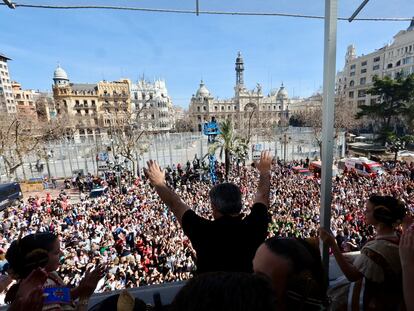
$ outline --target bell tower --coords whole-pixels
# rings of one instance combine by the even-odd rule
[[[241,52],[238,52],[238,56],[237,56],[235,65],[236,75],[236,86],[239,90],[240,89],[244,87],[244,78],[243,74],[244,70],[244,64],[243,59],[241,55]]]

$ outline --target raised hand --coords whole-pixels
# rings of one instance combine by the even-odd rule
[[[321,239],[324,243],[330,247],[331,247],[336,244],[336,242],[335,238],[331,232],[323,228],[320,228],[319,231],[319,235]]]
[[[100,279],[104,276],[105,272],[105,267],[101,265],[97,265],[93,271],[92,268],[94,267],[90,267],[86,272],[84,277],[80,282],[79,286],[78,287],[79,297],[84,298],[88,298],[93,294]]]
[[[154,160],[149,160],[147,163],[148,168],[144,170],[146,171],[145,172],[150,181],[153,186],[157,186],[164,185],[165,183],[165,173],[160,167]]]
[[[38,311],[42,310],[43,306],[44,299],[43,292],[43,286],[47,279],[48,274],[44,269],[38,268],[30,273],[29,276],[22,281],[17,292],[15,300],[10,307],[9,310],[29,310]]]
[[[273,158],[270,153],[271,152],[267,150],[261,152],[261,155],[259,163],[256,166],[257,168],[261,174],[269,173],[270,172],[273,159]]]

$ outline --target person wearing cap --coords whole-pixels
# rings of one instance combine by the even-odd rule
[[[163,202],[171,209],[186,234],[189,238],[197,254],[197,273],[220,271],[253,272],[252,261],[257,249],[267,236],[267,229],[270,219],[268,214],[272,158],[269,151],[263,151],[259,162],[256,166],[260,174],[258,187],[254,202],[249,215],[245,217],[241,212],[242,206],[242,198],[240,188],[233,183],[224,183],[216,185],[210,190],[209,196],[214,220],[209,220],[198,215],[172,190],[166,185],[164,172],[155,161],[149,160],[147,174],[150,181]]]

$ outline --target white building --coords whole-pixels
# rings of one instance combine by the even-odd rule
[[[141,78],[136,84],[132,84],[131,89],[131,106],[133,118],[136,118],[137,125],[140,129],[155,132],[166,132],[172,130],[174,125],[174,118],[172,101],[168,94],[165,81],[163,80],[156,80],[152,83]]]
[[[354,45],[349,45],[345,58],[345,64],[343,70],[337,74],[336,81],[336,87],[337,99],[341,101],[356,113],[360,105],[368,105],[377,99],[366,93],[367,90],[372,87],[374,76],[383,77],[388,76],[394,79],[398,73],[406,76],[414,72],[414,18],[407,30],[402,30],[395,35],[392,43],[366,55],[357,56]]]
[[[229,118],[236,130],[241,130],[249,128],[266,128],[280,124],[282,118],[288,119],[288,107],[291,101],[283,84],[278,90],[274,89],[267,95],[263,94],[261,85],[257,84],[256,88],[252,90],[248,90],[244,84],[244,61],[239,51],[235,64],[236,78],[235,93],[233,98],[229,99],[219,99],[214,97],[207,88],[202,80],[196,94],[192,96],[189,109],[189,113],[194,131],[202,131],[203,124],[210,121],[214,117],[219,123]]]
[[[9,72],[8,63],[11,59],[0,53],[0,113],[16,114],[17,112],[12,90],[12,84]]]

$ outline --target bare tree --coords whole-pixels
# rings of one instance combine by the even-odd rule
[[[175,131],[178,132],[192,132],[193,130],[193,125],[191,120],[187,114],[185,117],[180,119],[176,120],[175,125]]]
[[[10,178],[10,175],[16,173],[17,168],[23,165],[24,156],[36,149],[42,140],[42,135],[39,135],[39,131],[32,122],[28,121],[22,122],[16,117],[5,116],[3,115],[0,119],[0,154],[4,161],[6,168],[6,173]],[[24,179],[26,174],[23,167]]]
[[[144,104],[137,112],[131,113],[126,111],[121,114],[116,114],[111,123],[110,133],[114,143],[116,153],[121,155],[132,163],[134,175],[137,171],[137,167],[139,166],[139,158],[146,150],[147,146],[145,142],[147,132],[142,127],[140,121],[140,115],[146,106]]]
[[[343,131],[347,132],[359,128],[361,125],[361,121],[355,118],[355,114],[350,106],[342,100],[338,100],[340,101],[335,102],[335,108],[334,131],[334,138],[337,138],[339,133]],[[319,108],[306,111],[300,112],[294,115],[295,120],[302,126],[310,127],[313,130],[314,138],[319,147],[321,155],[322,147],[322,102]]]

